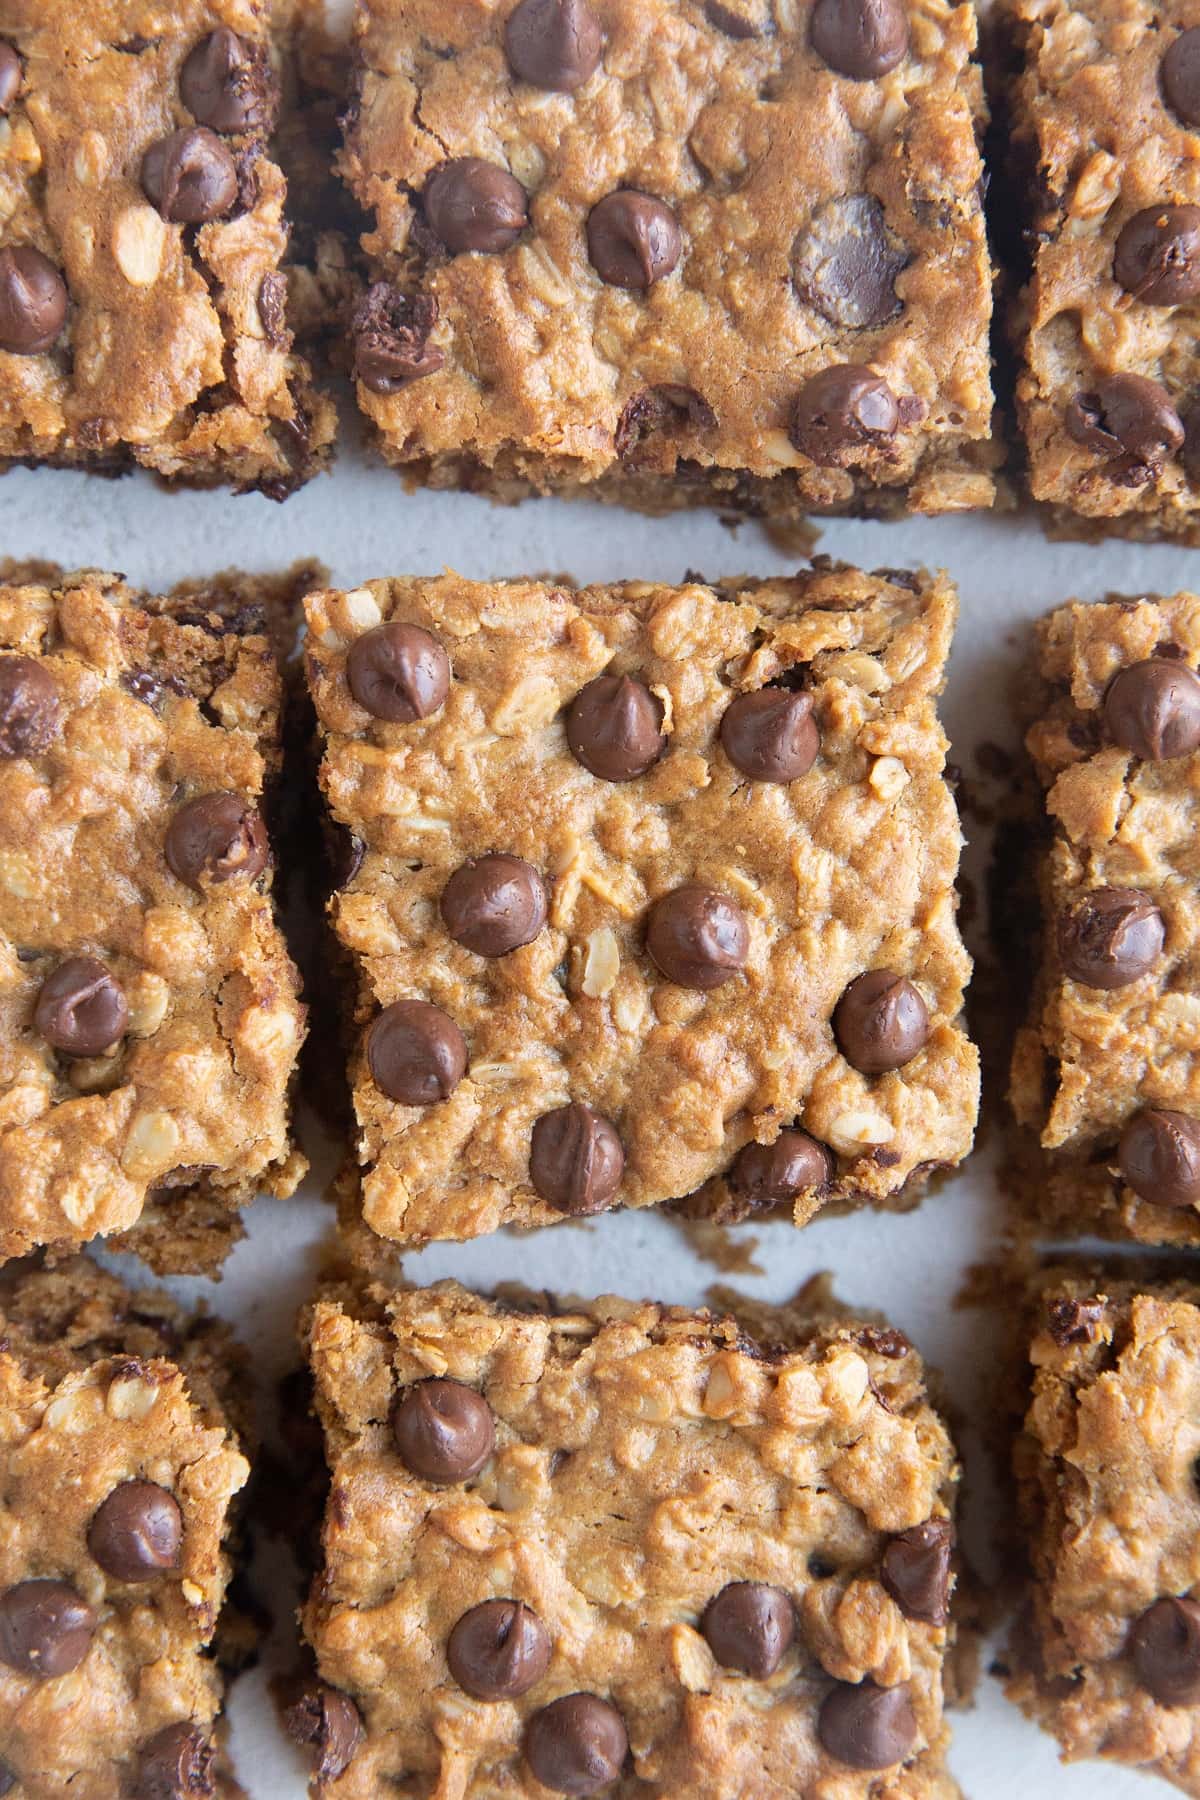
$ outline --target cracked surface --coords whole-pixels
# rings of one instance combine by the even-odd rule
[[[324,1527],[324,1564],[303,1617],[324,1678],[353,1696],[365,1719],[366,1740],[344,1775],[323,1790],[344,1800],[392,1791],[416,1800],[480,1800],[500,1792],[524,1800],[549,1795],[520,1758],[521,1728],[532,1711],[571,1691],[593,1691],[619,1707],[629,1733],[633,1761],[605,1793],[620,1800],[651,1792],[665,1800],[778,1800],[801,1791],[815,1800],[946,1800],[957,1791],[943,1768],[942,1666],[953,1632],[906,1618],[878,1579],[888,1534],[952,1513],[957,1472],[952,1444],[926,1396],[921,1361],[902,1338],[893,1357],[871,1350],[853,1322],[791,1315],[781,1342],[764,1352],[731,1319],[610,1299],[551,1313],[505,1311],[447,1282],[427,1291],[332,1293],[314,1306],[306,1328],[333,1485]],[[417,1380],[446,1375],[483,1393],[496,1419],[496,1452],[471,1482],[438,1490],[410,1475],[398,1458],[387,1417],[396,1393]],[[554,1644],[546,1676],[519,1701],[478,1703],[455,1685],[445,1662],[446,1637],[464,1610],[490,1597],[524,1599],[542,1619]],[[855,1683],[869,1675],[885,1687],[907,1682],[919,1728],[911,1759],[881,1775],[839,1765],[817,1742],[814,1717],[833,1679]],[[719,1669],[698,1624],[705,1606],[731,1580],[765,1580],[793,1597],[796,1640],[774,1675],[762,1681]]]
[[[712,24],[701,0],[591,0],[605,37],[601,66],[573,96],[516,83],[502,51],[510,0],[361,0],[357,29],[361,89],[341,163],[346,180],[374,223],[362,239],[373,277],[434,299],[440,316],[429,341],[445,355],[439,370],[388,395],[357,388],[384,454],[411,476],[442,486],[464,485],[506,498],[565,486],[652,509],[707,502],[782,516],[845,510],[941,512],[991,504],[989,329],[991,281],[979,192],[982,101],[972,6],[921,0],[909,7],[912,51],[889,76],[860,83],[836,77],[808,47],[809,0],[777,0],[751,9],[758,33],[734,38]],[[835,321],[801,299],[792,283],[792,252],[829,201],[875,200],[901,259],[895,316],[864,330]],[[889,448],[869,447],[851,469],[817,468],[787,438],[791,410],[801,383],[831,363],[871,363],[918,416]],[[509,169],[531,196],[532,227],[504,254],[447,256],[430,239],[413,198],[440,161],[473,154]],[[683,261],[645,297],[603,284],[588,259],[585,225],[592,206],[620,186],[640,188],[672,205],[684,233]],[[690,389],[702,404],[674,411],[644,438],[621,431],[627,409],[661,386]]]

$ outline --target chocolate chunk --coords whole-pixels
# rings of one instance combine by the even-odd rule
[[[639,447],[646,439],[666,430],[687,428],[705,430],[713,428],[717,422],[715,413],[699,393],[684,384],[660,384],[636,392],[622,410],[614,436],[614,449],[623,460],[633,459]]]
[[[23,75],[22,59],[13,44],[7,40],[0,39],[0,115],[7,115],[19,93]]]
[[[844,993],[834,1013],[833,1026],[838,1045],[848,1062],[861,1073],[876,1075],[901,1068],[916,1056],[927,1042],[930,1029],[928,1009],[919,989],[894,971],[883,969],[868,972],[854,980]]]
[[[1171,658],[1152,657],[1121,670],[1110,683],[1103,702],[1104,723],[1113,741],[1139,758],[1157,762],[1191,754],[1200,746],[1200,677],[1190,667]]]
[[[826,1187],[834,1172],[834,1158],[826,1148],[806,1133],[797,1129],[785,1129],[772,1144],[747,1143],[737,1155],[729,1175],[729,1184],[734,1193],[757,1208],[791,1201],[802,1191]]]
[[[183,1536],[183,1519],[178,1503],[167,1489],[149,1480],[133,1479],[116,1486],[97,1510],[88,1528],[87,1543],[90,1556],[110,1575],[123,1582],[142,1582],[178,1567]]]
[[[523,1744],[524,1757],[534,1777],[554,1793],[578,1797],[592,1796],[618,1779],[628,1753],[628,1737],[621,1715],[610,1703],[590,1693],[576,1693],[564,1696],[531,1715],[526,1725]]]
[[[41,1037],[55,1049],[71,1057],[94,1057],[117,1043],[128,1028],[129,1008],[121,987],[105,965],[93,957],[73,957],[63,961],[43,983],[34,1008],[34,1024]]]
[[[1049,1303],[1047,1315],[1047,1328],[1051,1337],[1061,1349],[1073,1344],[1093,1342],[1097,1337],[1104,1318],[1105,1308],[1102,1300],[1083,1300],[1059,1296]]]
[[[625,1159],[620,1139],[613,1124],[587,1104],[572,1102],[542,1115],[534,1124],[531,1135],[530,1178],[535,1190],[547,1203],[572,1216],[587,1216],[607,1210],[613,1203],[621,1183]]]
[[[445,1100],[459,1084],[467,1068],[468,1055],[464,1037],[454,1020],[436,1005],[409,998],[389,1005],[374,1019],[367,1036],[367,1057],[374,1082],[386,1096],[404,1105],[427,1106]]]
[[[674,212],[663,201],[633,189],[619,189],[598,202],[589,215],[587,226],[588,255],[599,276],[607,284],[643,293],[658,281],[669,275],[680,262],[683,244],[681,231]]]
[[[474,252],[498,254],[514,246],[529,222],[526,191],[511,173],[500,166],[476,157],[465,157],[444,162],[425,181],[422,198],[425,219],[432,233],[451,254]]]
[[[591,77],[599,63],[602,49],[602,32],[595,14],[584,0],[520,0],[506,23],[504,35],[506,55],[514,76],[542,89],[572,93]]]
[[[1200,1701],[1200,1604],[1189,1598],[1168,1597],[1157,1601],[1142,1614],[1131,1630],[1129,1644],[1139,1683],[1161,1705],[1167,1707],[1191,1706]]]
[[[813,50],[835,72],[857,82],[875,79],[893,70],[906,56],[909,44],[908,10],[903,0],[816,0],[812,15],[810,36]]]
[[[685,987],[706,991],[719,987],[744,969],[749,955],[750,940],[748,924],[740,907],[725,895],[697,883],[686,883],[659,898],[651,907],[647,921],[646,948],[655,965],[668,980]]]
[[[545,1675],[553,1651],[547,1629],[528,1605],[518,1600],[494,1599],[475,1606],[458,1620],[450,1635],[447,1650],[448,1665],[455,1680],[470,1696],[485,1701],[515,1700],[532,1689]]]
[[[1158,469],[1184,442],[1184,426],[1166,390],[1157,382],[1137,375],[1119,374],[1098,382],[1094,387],[1076,394],[1068,407],[1064,420],[1071,439],[1102,455],[1110,457],[1126,454],[1146,465],[1148,474]]]
[[[570,705],[566,720],[566,736],[573,755],[590,773],[610,782],[625,782],[643,774],[660,758],[667,745],[661,730],[664,714],[663,704],[644,684],[629,677],[605,675],[588,682]]]
[[[508,854],[491,854],[466,862],[457,869],[447,883],[440,901],[441,916],[452,939],[485,957],[501,957],[535,939],[546,925],[548,901],[545,885],[539,873],[526,861]]]
[[[1183,31],[1171,44],[1162,58],[1161,79],[1164,98],[1168,106],[1185,125],[1200,128],[1200,25]]]
[[[1200,1121],[1182,1112],[1161,1108],[1147,1108],[1134,1115],[1125,1128],[1119,1141],[1117,1159],[1121,1177],[1146,1202],[1172,1208],[1184,1209],[1200,1205]]]
[[[197,1725],[183,1721],[165,1727],[147,1741],[140,1752],[135,1790],[136,1800],[205,1800],[216,1792],[213,1770],[215,1754],[212,1746]]]
[[[348,1695],[315,1679],[284,1712],[284,1726],[292,1740],[306,1751],[314,1777],[321,1783],[333,1781],[349,1766],[363,1739],[363,1725],[357,1706]]]
[[[466,1481],[480,1472],[494,1451],[495,1431],[493,1414],[485,1398],[473,1389],[451,1379],[439,1378],[422,1381],[408,1388],[392,1409],[392,1427],[399,1456],[411,1473],[435,1485],[453,1485]]]
[[[706,0],[705,9],[706,19],[715,29],[736,40],[751,40],[763,34],[755,20],[737,11],[722,0]]]
[[[893,1537],[884,1552],[881,1564],[881,1583],[907,1617],[942,1627],[948,1622],[951,1579],[951,1557],[955,1541],[953,1527],[948,1520],[930,1520]]]
[[[883,1689],[868,1679],[857,1685],[838,1682],[823,1701],[818,1715],[817,1730],[821,1744],[836,1760],[859,1770],[880,1770],[903,1762],[913,1750],[917,1736],[917,1726],[907,1685]]]
[[[197,42],[183,63],[180,75],[180,94],[197,123],[219,133],[234,134],[268,129],[272,118],[266,60],[230,29],[222,26]]]
[[[68,1583],[57,1579],[34,1579],[21,1582],[0,1593],[0,1661],[23,1674],[47,1679],[62,1676],[77,1668],[87,1654],[97,1623],[95,1612]]]
[[[351,645],[345,668],[352,697],[372,716],[391,723],[408,723],[431,716],[442,707],[449,693],[451,669],[447,653],[437,638],[421,627],[394,620],[365,631]]]
[[[795,1636],[795,1618],[790,1596],[782,1589],[759,1582],[741,1581],[727,1585],[710,1601],[702,1617],[700,1628],[720,1666],[740,1672],[764,1681],[779,1667]]]
[[[53,262],[34,247],[26,245],[0,249],[0,350],[19,355],[34,355],[48,350],[59,336],[66,321],[68,306],[68,292],[63,276]]]
[[[1165,931],[1163,917],[1157,906],[1144,894],[1132,889],[1103,888],[1087,893],[1060,918],[1058,925],[1058,949],[1066,977],[1099,990],[1115,991],[1137,981],[1153,969],[1162,954]]]
[[[900,424],[900,410],[895,396],[888,384],[865,365],[834,365],[813,376],[802,388],[796,400],[789,429],[791,444],[819,467],[844,467],[862,459],[864,451],[888,450]]]
[[[832,323],[846,329],[864,329],[882,325],[903,309],[893,284],[909,260],[906,251],[888,232],[882,207],[876,198],[861,195],[835,198],[821,206],[797,238],[792,253],[793,282],[802,301]]]
[[[1113,267],[1114,279],[1139,301],[1161,306],[1183,305],[1200,298],[1200,205],[1165,205],[1140,210],[1126,223],[1117,238]]]
[[[188,127],[175,132],[151,145],[142,160],[141,177],[143,190],[167,222],[199,225],[227,215],[239,199],[237,168],[227,148],[213,132],[203,127]]]
[[[436,298],[427,294],[407,295],[389,282],[373,283],[355,312],[351,326],[356,377],[370,392],[387,397],[397,392],[411,382],[432,375],[445,365],[445,352],[429,344],[429,337],[437,322],[440,312]]]
[[[269,855],[269,842],[263,817],[251,802],[230,792],[215,792],[196,797],[179,808],[171,820],[164,843],[167,863],[177,878],[197,891],[233,880],[254,881],[266,867]]]
[[[814,765],[820,746],[819,732],[812,715],[813,703],[808,693],[770,686],[736,697],[721,719],[720,739],[728,758],[740,772],[759,782],[788,783],[801,777]]]
[[[0,655],[0,757],[32,756],[45,750],[60,732],[62,720],[58,689],[53,678],[44,666],[22,654]]]
[[[271,271],[263,276],[259,286],[257,301],[259,315],[267,341],[276,346],[283,344],[288,337],[287,316],[287,278],[279,271]]]

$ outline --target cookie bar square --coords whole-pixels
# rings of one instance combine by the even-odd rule
[[[331,1479],[321,1567],[303,1620],[323,1684],[292,1717],[332,1795],[365,1797],[389,1789],[536,1800],[550,1793],[660,1796],[660,1800],[761,1800],[788,1792],[913,1800],[958,1792],[944,1770],[943,1666],[954,1636],[949,1625],[956,1461],[949,1437],[927,1394],[921,1360],[902,1335],[848,1319],[792,1314],[778,1344],[757,1344],[731,1318],[612,1299],[529,1312],[487,1302],[448,1282],[426,1291],[331,1291],[313,1307],[306,1330]]]
[[[969,1151],[977,1107],[978,1059],[959,1022],[968,962],[955,925],[960,826],[943,775],[945,740],[935,712],[957,605],[948,581],[819,565],[792,578],[720,588],[639,583],[578,589],[539,581],[392,580],[308,597],[308,676],[324,743],[321,781],[333,818],[353,836],[357,866],[330,905],[337,937],[352,963],[353,1083],[364,1219],[378,1237],[413,1243],[691,1197],[722,1216],[783,1204],[801,1224],[828,1202],[908,1206],[930,1166],[955,1164]]]
[[[1006,0],[1001,13],[1011,34],[1015,73],[1010,93],[1018,207],[1032,254],[1031,272],[1018,312],[1022,354],[1017,394],[1032,494],[1075,525],[1139,536],[1169,534],[1200,543],[1200,158],[1200,79],[1197,75],[1200,25],[1190,0]]]
[[[260,804],[279,771],[281,679],[265,615],[287,594],[288,582],[230,577],[160,599],[140,595],[115,576],[27,571],[0,586],[0,1254],[17,1256],[40,1244],[69,1249],[97,1236],[113,1237],[161,1270],[213,1271],[241,1232],[235,1211],[261,1190],[290,1194],[306,1166],[289,1139],[289,1090],[305,1026],[298,979],[272,908],[270,843]]]
[[[269,0],[111,0],[99,7],[71,0],[10,0],[0,22],[0,109],[3,113],[4,226],[0,233],[0,462],[46,463],[117,472],[137,464],[171,481],[258,489],[280,499],[327,462],[336,420],[331,400],[315,391],[307,364],[294,350],[287,320],[285,181],[269,150],[278,99],[278,48],[270,36]]]
[[[1039,712],[1027,740],[1045,797],[1046,831],[1039,869],[1044,943],[1030,1017],[1017,1040],[1010,1088],[1017,1119],[1037,1137],[1043,1154],[1029,1171],[1033,1205],[1043,1226],[1054,1235],[1093,1233],[1151,1243],[1200,1244],[1200,1068],[1193,1020],[1200,1001],[1200,843],[1196,825],[1200,756],[1200,597],[1180,595],[1063,606],[1038,626],[1032,702]]]
[[[230,1390],[240,1373],[240,1356],[224,1328],[186,1314],[162,1292],[133,1292],[80,1256],[50,1271],[13,1263],[0,1276],[0,1495],[0,1788],[36,1800],[72,1793],[82,1800],[115,1800],[122,1795],[212,1795],[213,1724],[222,1704],[222,1676],[209,1650],[230,1574],[231,1503],[249,1476]]]
[[[994,495],[989,333],[991,277],[981,200],[983,103],[973,6],[935,0],[401,0],[361,0],[357,17],[358,90],[342,159],[343,173],[368,222],[362,240],[369,282],[352,327],[357,394],[382,454],[413,480],[511,498],[566,489],[655,511],[701,503],[788,519],[818,512],[943,512],[990,505]]]

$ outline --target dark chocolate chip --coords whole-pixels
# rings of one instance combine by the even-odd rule
[[[1130,1633],[1130,1648],[1139,1683],[1161,1705],[1167,1707],[1192,1706],[1200,1702],[1200,1604],[1189,1598],[1168,1597],[1155,1602],[1137,1620]]]
[[[737,11],[722,0],[706,0],[705,9],[706,19],[715,29],[736,40],[750,40],[762,35],[759,25],[751,18]]]
[[[529,223],[526,191],[511,173],[499,165],[473,156],[445,161],[425,181],[422,198],[425,219],[434,236],[452,254],[475,252],[498,254],[513,247]]]
[[[448,655],[439,640],[421,627],[393,620],[366,631],[354,640],[347,657],[346,674],[353,698],[372,716],[390,723],[408,723],[431,716],[443,706],[449,692],[451,670]]]
[[[451,1017],[435,1005],[412,998],[388,1005],[374,1020],[367,1035],[367,1055],[372,1077],[381,1091],[396,1102],[411,1106],[427,1106],[445,1100],[457,1087],[467,1069],[468,1055],[462,1032]]]
[[[645,773],[662,756],[667,741],[661,730],[664,714],[663,704],[644,684],[627,676],[604,675],[587,683],[571,704],[566,719],[566,736],[573,755],[593,775],[611,782],[629,781]]]
[[[41,1037],[55,1049],[72,1057],[95,1057],[118,1042],[128,1028],[129,1008],[121,987],[106,966],[96,958],[80,956],[64,960],[42,984],[34,1010],[34,1024]]]
[[[445,353],[428,342],[440,314],[436,297],[422,292],[411,296],[388,282],[377,282],[368,289],[352,320],[355,374],[370,392],[386,397],[396,393],[410,383],[436,373],[445,365]]]
[[[621,1715],[610,1703],[590,1693],[576,1693],[564,1696],[533,1714],[526,1724],[523,1745],[525,1760],[536,1779],[555,1793],[576,1797],[592,1796],[618,1779],[628,1753],[628,1736]]]
[[[1150,304],[1165,306],[1183,305],[1200,298],[1200,205],[1164,205],[1139,210],[1123,227],[1116,241],[1113,268],[1115,280],[1135,298]]]
[[[220,138],[204,127],[188,127],[177,131],[151,145],[143,159],[141,170],[142,189],[167,222],[184,224],[203,224],[228,214],[239,198],[238,177],[234,160]]]
[[[206,1800],[216,1792],[213,1770],[215,1755],[212,1745],[196,1725],[183,1721],[164,1728],[147,1741],[140,1752],[135,1792],[136,1800]]]
[[[46,749],[59,733],[62,721],[58,689],[53,678],[44,666],[25,655],[0,655],[0,757],[7,758],[36,755]]]
[[[1133,889],[1101,888],[1083,895],[1059,920],[1057,937],[1060,958],[1066,977],[1099,990],[1116,991],[1142,978],[1156,965],[1163,951],[1165,928],[1161,911],[1145,894]]]
[[[0,1593],[0,1661],[23,1674],[47,1679],[62,1676],[77,1668],[87,1654],[97,1623],[95,1612],[68,1583],[57,1579],[32,1579],[17,1584]]]
[[[1200,1121],[1179,1111],[1161,1108],[1147,1108],[1134,1115],[1125,1128],[1119,1141],[1117,1161],[1122,1178],[1146,1202],[1183,1210],[1200,1204]]]
[[[48,350],[59,336],[66,321],[68,306],[68,291],[61,272],[48,258],[34,247],[26,245],[0,249],[0,350],[19,355],[34,355]]]
[[[1093,1342],[1098,1335],[1105,1315],[1104,1301],[1098,1299],[1088,1300],[1059,1296],[1050,1301],[1047,1313],[1047,1328],[1051,1337],[1061,1349],[1073,1344]]]
[[[644,293],[658,281],[671,274],[681,259],[683,239],[675,213],[661,200],[633,189],[620,189],[603,198],[592,210],[587,221],[588,253],[593,266],[606,284]]]
[[[903,1762],[913,1751],[918,1731],[907,1685],[883,1688],[868,1680],[856,1685],[839,1683],[828,1693],[818,1713],[817,1732],[823,1747],[838,1761],[860,1770],[881,1770]]]
[[[744,969],[749,955],[750,937],[745,914],[728,896],[697,883],[686,883],[656,900],[649,911],[645,942],[650,957],[665,978],[681,986],[706,991],[719,987]]]
[[[902,1331],[890,1326],[867,1325],[857,1333],[858,1341],[865,1350],[889,1360],[898,1360],[907,1355],[911,1348],[911,1343]]]
[[[1200,128],[1200,26],[1193,26],[1180,34],[1169,46],[1162,59],[1161,78],[1164,97],[1168,106],[1185,125]]]
[[[399,1456],[411,1473],[435,1485],[454,1485],[468,1480],[480,1472],[493,1452],[495,1437],[494,1416],[486,1400],[475,1390],[448,1378],[424,1380],[408,1388],[393,1406],[392,1427]]]
[[[741,1581],[727,1585],[709,1602],[701,1621],[701,1630],[720,1666],[744,1673],[758,1680],[765,1680],[777,1670],[794,1638],[795,1620],[791,1597],[782,1589],[759,1582]]]
[[[821,744],[809,693],[769,686],[737,697],[723,715],[719,733],[722,745],[733,766],[755,781],[778,783],[792,782],[807,773],[815,761]]]
[[[7,115],[19,93],[23,75],[23,67],[20,55],[11,42],[0,38],[0,115]]]
[[[545,1626],[529,1606],[520,1600],[494,1599],[473,1607],[457,1621],[448,1639],[447,1656],[451,1674],[465,1692],[482,1701],[513,1700],[530,1691],[545,1676],[553,1649]]]
[[[802,1191],[824,1188],[834,1175],[834,1163],[831,1152],[801,1129],[785,1129],[771,1144],[747,1143],[737,1155],[729,1175],[729,1184],[734,1193],[756,1207],[766,1207],[791,1201]]]
[[[881,1583],[907,1617],[941,1627],[948,1622],[951,1579],[951,1558],[955,1540],[953,1526],[947,1520],[930,1520],[893,1537],[884,1552],[881,1565]]]
[[[183,1518],[177,1501],[168,1490],[149,1480],[133,1479],[116,1486],[97,1510],[88,1528],[87,1543],[90,1556],[108,1574],[123,1582],[142,1582],[178,1568],[183,1535]]]
[[[874,197],[861,195],[835,198],[821,206],[797,238],[792,254],[793,280],[801,300],[832,323],[846,329],[866,329],[883,324],[903,309],[893,284],[908,262],[907,252],[888,232],[882,206]]]
[[[1121,670],[1108,686],[1103,705],[1104,722],[1112,741],[1140,758],[1157,762],[1191,754],[1200,746],[1200,677],[1189,667],[1171,658],[1152,657]]]
[[[279,271],[269,271],[260,282],[257,301],[259,316],[268,342],[276,346],[284,343],[288,336],[287,317],[287,278]]]
[[[585,0],[520,0],[506,23],[504,35],[506,55],[514,76],[542,89],[570,93],[582,86],[597,69],[603,47],[600,24]]]
[[[1077,393],[1068,407],[1064,420],[1070,438],[1098,454],[1110,457],[1126,454],[1148,466],[1148,473],[1160,467],[1184,442],[1184,425],[1166,390],[1157,382],[1138,375],[1118,374],[1096,383],[1094,387]]]
[[[685,385],[667,383],[643,389],[633,394],[622,410],[614,436],[614,449],[623,460],[633,459],[642,443],[664,431],[685,429],[704,430],[712,429],[718,423],[714,411],[697,391]]]
[[[913,1059],[927,1042],[931,1025],[924,998],[914,984],[895,972],[884,969],[867,972],[849,985],[835,1009],[833,1024],[838,1044],[847,1061],[860,1072],[875,1075],[898,1069]]]
[[[330,870],[333,889],[339,891],[347,887],[361,868],[366,848],[364,841],[345,826],[337,822],[331,822]]]
[[[464,863],[451,876],[441,896],[440,914],[452,939],[484,957],[501,957],[537,938],[546,924],[548,901],[545,885],[539,873],[526,861],[508,854],[490,854]]]
[[[624,1151],[614,1125],[590,1106],[573,1102],[542,1115],[534,1124],[531,1135],[530,1180],[539,1196],[557,1209],[574,1216],[588,1216],[609,1209],[618,1193],[624,1169]]]
[[[333,1781],[349,1766],[363,1739],[363,1725],[357,1706],[346,1693],[314,1680],[284,1712],[284,1725],[289,1735],[306,1753],[316,1780],[321,1783]]]
[[[198,124],[219,133],[234,134],[268,129],[271,111],[265,59],[229,28],[221,27],[197,42],[183,63],[180,76],[180,95]]]
[[[167,831],[165,843],[166,861],[177,878],[197,891],[233,880],[252,881],[260,875],[268,863],[269,842],[263,817],[250,801],[230,792],[215,792],[196,797],[176,810]]]
[[[816,0],[811,19],[811,41],[814,51],[834,72],[856,81],[873,80],[891,71],[905,58],[909,44],[908,10],[903,0]]]
[[[792,445],[819,467],[842,467],[860,460],[864,452],[889,448],[900,424],[900,410],[895,396],[887,383],[865,365],[833,365],[811,378],[802,388],[795,403],[789,430]]]

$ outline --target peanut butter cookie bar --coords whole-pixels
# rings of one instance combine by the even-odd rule
[[[537,1800],[557,1794],[692,1800],[777,1800],[800,1793],[858,1800],[884,1792],[898,1800],[946,1800],[957,1791],[944,1769],[943,1665],[953,1638],[949,1612],[956,1464],[953,1446],[926,1393],[921,1360],[899,1332],[793,1313],[781,1343],[759,1345],[730,1318],[615,1300],[526,1312],[485,1302],[449,1282],[427,1291],[332,1291],[314,1306],[306,1329],[331,1478],[320,1571],[303,1620],[322,1678],[290,1715],[294,1733],[309,1745],[321,1791],[348,1800],[390,1789]]]
[[[994,494],[988,330],[992,295],[977,138],[984,118],[973,6],[935,0],[468,0],[360,0],[356,38],[360,73],[341,168],[369,223],[362,241],[370,275],[352,330],[357,393],[383,454],[412,479],[510,498],[563,488],[654,510],[704,503],[783,518],[838,511],[937,513],[990,505]]]
[[[579,589],[533,581],[397,580],[309,596],[308,671],[324,744],[322,788],[353,853],[331,917],[355,969],[352,1071],[366,1223],[378,1236],[403,1242],[450,1239],[689,1197],[725,1218],[782,1205],[802,1224],[828,1202],[909,1205],[931,1165],[957,1164],[970,1148],[977,1104],[977,1057],[959,1022],[968,965],[956,928],[957,817],[943,778],[945,742],[935,711],[957,605],[948,581],[819,565],[791,579],[718,588],[641,583]]]

